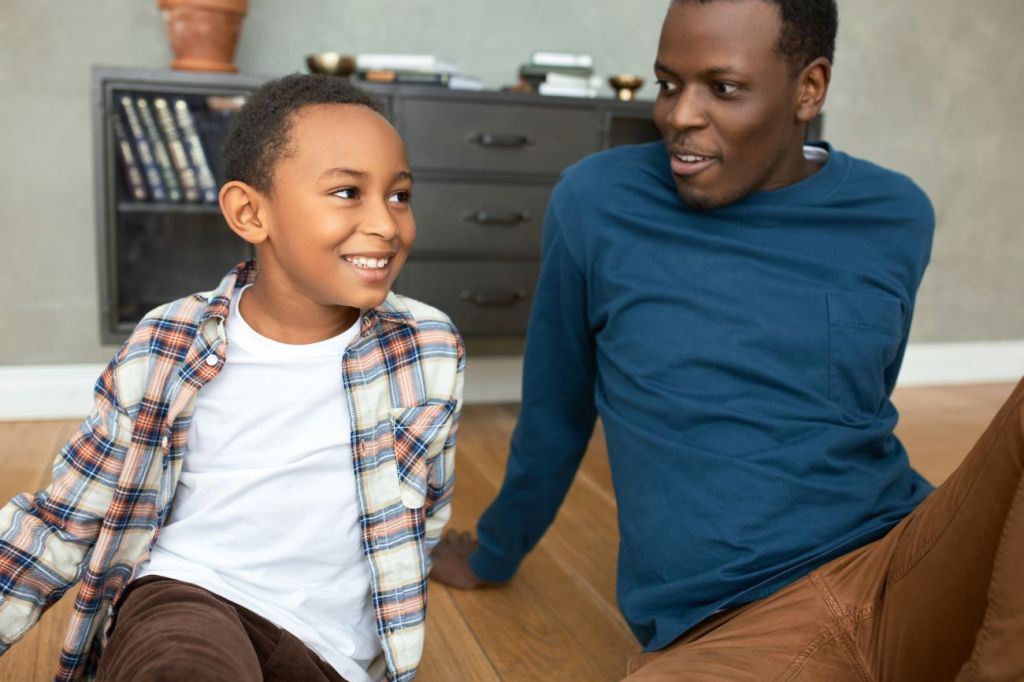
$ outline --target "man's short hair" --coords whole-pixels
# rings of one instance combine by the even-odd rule
[[[252,93],[233,119],[222,152],[225,181],[239,180],[266,194],[272,191],[274,171],[278,163],[289,154],[289,134],[295,113],[303,107],[324,104],[348,104],[365,106],[382,115],[386,115],[383,106],[377,98],[341,77],[313,74],[293,74],[266,83]]]
[[[830,62],[834,61],[835,42],[838,25],[838,14],[836,0],[763,0],[778,6],[781,13],[782,25],[778,48],[781,54],[789,59],[794,73],[799,73],[805,66],[818,57],[826,57]],[[706,5],[717,0],[673,0],[673,4],[696,1]]]

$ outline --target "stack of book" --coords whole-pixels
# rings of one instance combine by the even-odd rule
[[[534,51],[529,62],[520,66],[519,73],[520,89],[545,95],[584,97],[596,97],[602,84],[599,77],[594,76],[593,59],[591,54],[555,51]]]
[[[216,204],[218,200],[218,187],[197,129],[193,113],[185,98],[123,93],[116,98],[118,110],[113,119],[114,136],[128,190],[132,200],[140,202]]]
[[[483,90],[483,82],[478,78],[462,74],[459,68],[454,64],[442,61],[432,55],[412,54],[357,54],[356,59],[356,79],[367,82],[381,82],[437,85],[454,89],[475,90]]]

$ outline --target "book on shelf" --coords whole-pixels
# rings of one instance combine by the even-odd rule
[[[519,69],[519,76],[522,78],[538,78],[542,81],[550,74],[557,74],[571,76],[588,78],[593,75],[593,69],[585,67],[565,66],[547,66],[531,64],[522,64]]]
[[[125,130],[124,125],[119,117],[113,117],[113,130],[116,147],[121,161],[120,165],[124,173],[132,199],[141,202],[147,201],[148,196],[142,171],[135,157],[132,145]]]
[[[419,54],[385,53],[375,54],[365,53],[356,55],[357,70],[364,71],[407,71],[456,73],[460,70],[456,65],[440,60],[432,55]]]
[[[538,93],[542,95],[551,96],[581,97],[586,98],[592,98],[598,96],[599,89],[587,86],[582,87],[574,86],[559,85],[545,82],[540,84],[538,88]]]
[[[591,69],[593,68],[593,57],[588,53],[583,53],[564,51],[538,50],[531,53],[530,63],[536,65],[552,67],[577,67]]]
[[[156,117],[164,136],[171,159],[180,180],[183,195],[186,201],[192,203],[200,203],[201,197],[196,170],[192,167],[176,124],[169,103],[165,97],[155,97],[153,101]]]
[[[460,74],[453,74],[448,82],[449,89],[463,90],[480,91],[484,89],[484,83],[482,79],[477,77]]]
[[[430,85],[436,85],[452,89],[467,90],[484,90],[484,85],[481,79],[463,74],[446,72],[429,72],[394,70],[367,70],[356,72],[356,79],[363,82]]]
[[[428,84],[447,86],[452,74],[444,72],[433,73],[427,72],[386,69],[377,69],[375,70],[361,70],[356,72],[356,79],[366,82],[393,83]]]
[[[166,189],[168,200],[174,202],[180,202],[182,198],[181,190],[174,169],[171,164],[166,145],[161,137],[148,102],[145,98],[140,96],[135,101],[138,113],[155,161]]]
[[[139,165],[148,187],[150,199],[159,202],[168,200],[168,195],[148,141],[131,97],[123,94],[119,99],[119,105],[131,139],[134,143]]]
[[[177,98],[174,102],[174,110],[175,118],[183,135],[184,143],[193,166],[196,171],[198,185],[204,203],[216,204],[218,200],[218,189],[207,159],[191,112],[185,99]]]

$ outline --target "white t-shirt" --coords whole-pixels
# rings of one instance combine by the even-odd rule
[[[295,635],[350,682],[369,682],[366,668],[381,651],[370,594],[370,578],[360,539],[359,509],[350,441],[351,427],[341,368],[342,354],[359,329],[359,322],[339,336],[309,345],[282,344],[257,334],[242,318],[237,306],[244,290],[234,297],[226,327],[228,350],[222,372],[199,392],[176,493],[168,521],[161,531],[150,560],[136,575],[160,575],[195,584],[247,608]]]

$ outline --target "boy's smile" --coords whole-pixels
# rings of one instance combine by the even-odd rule
[[[410,203],[412,179],[402,141],[386,119],[363,105],[324,104],[304,107],[290,118],[285,152],[274,170],[270,191],[256,194],[253,202],[260,227],[256,244],[259,274],[255,285],[242,301],[242,314],[258,331],[281,341],[300,343],[318,340],[342,331],[356,320],[360,310],[380,306],[404,263],[415,237],[415,224]]]

